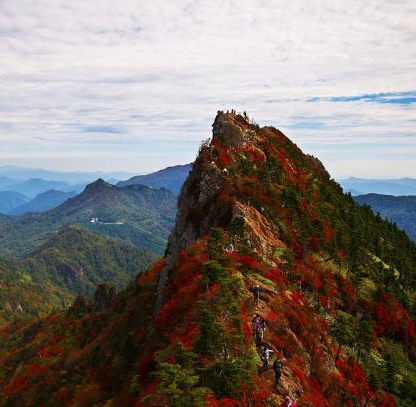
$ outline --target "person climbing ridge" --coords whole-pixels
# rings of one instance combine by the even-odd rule
[[[253,323],[253,335],[257,346],[260,346],[261,344],[261,337],[260,333],[261,317],[257,314],[255,314],[252,321]]]
[[[256,305],[257,306],[259,302],[261,289],[259,285],[256,285],[253,289],[253,295],[254,305]]]
[[[265,332],[267,328],[267,324],[266,320],[262,319],[260,326],[261,330],[261,336],[262,340],[265,334]]]
[[[284,400],[279,406],[280,407],[297,407],[297,404],[295,400],[293,400],[288,396],[286,396]]]
[[[264,366],[263,366],[265,370],[268,370],[270,366],[269,365],[270,357],[273,352],[271,349],[266,346],[264,346],[263,349],[263,354],[262,352]]]
[[[255,333],[255,339],[256,345],[257,347],[261,346],[262,342],[262,338],[260,330],[256,330]]]
[[[257,314],[255,314],[252,320],[253,324],[253,332],[256,332],[254,331],[259,330],[261,322],[261,317]]]
[[[276,358],[274,361],[273,365],[273,369],[275,374],[275,386],[278,387],[281,378],[282,372],[283,371],[284,359],[280,359]]]

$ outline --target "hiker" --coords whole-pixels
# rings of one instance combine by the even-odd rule
[[[253,324],[253,330],[254,332],[260,329],[261,321],[261,317],[257,314],[255,314],[252,320]]]
[[[262,319],[260,326],[261,330],[261,337],[263,338],[265,334],[265,332],[267,328],[267,324],[266,320]]]
[[[269,369],[269,363],[270,357],[273,352],[270,348],[266,347],[264,347],[263,354],[263,359],[265,371]]]
[[[261,346],[262,342],[262,338],[260,330],[257,329],[254,334],[255,342],[256,342],[256,346]]]
[[[297,407],[296,401],[291,399],[289,396],[286,396],[284,400],[279,406],[280,407]]]
[[[258,305],[258,301],[259,303],[261,289],[259,285],[256,285],[253,289],[253,295],[254,305]]]
[[[282,372],[283,371],[284,359],[280,359],[276,358],[274,361],[273,365],[273,369],[275,374],[275,386],[278,387],[281,378]]]

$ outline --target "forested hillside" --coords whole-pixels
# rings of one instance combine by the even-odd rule
[[[8,218],[6,222],[0,222],[0,255],[4,256],[21,258],[27,255],[53,236],[58,230],[70,225],[76,225],[97,234],[114,237],[152,251],[159,254],[163,253],[169,233],[173,225],[175,211],[176,199],[172,193],[164,189],[155,189],[140,185],[134,185],[122,188],[118,188],[107,183],[102,180],[98,180],[86,187],[83,193],[69,199],[61,205],[44,213],[31,213],[15,218]],[[98,220],[94,223],[90,223],[93,218]]]
[[[98,236],[83,230],[72,227],[61,231],[25,259],[18,261],[1,262],[0,273],[0,325],[5,321],[22,320],[29,317],[45,315],[56,309],[67,308],[74,300],[77,295],[92,297],[96,289],[100,284],[107,283],[119,290],[126,287],[136,276],[145,270],[148,265],[156,260],[155,254],[146,250],[102,236]]]
[[[368,194],[364,195],[360,195],[353,198],[361,205],[368,205],[377,213],[384,218],[388,219],[392,222],[396,223],[398,227],[406,232],[413,241],[416,241],[416,196],[396,196],[376,194]]]
[[[277,406],[287,394],[301,407],[371,407],[414,406],[416,401],[416,331],[414,322],[416,309],[416,247],[403,232],[374,214],[368,207],[361,207],[332,180],[318,159],[305,154],[281,132],[271,127],[261,128],[241,115],[219,112],[214,123],[212,141],[203,145],[179,197],[176,224],[169,240],[166,256],[115,298],[100,302],[77,301],[69,311],[56,313],[45,319],[31,323],[17,323],[2,329],[0,337],[0,407],[45,406],[98,407],[187,406],[244,407]],[[282,361],[281,377],[277,381],[273,369],[267,367],[265,348],[271,365],[275,358]],[[257,315],[268,324],[261,338],[252,318]]]

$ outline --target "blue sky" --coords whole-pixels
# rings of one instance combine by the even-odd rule
[[[416,177],[416,23],[416,4],[413,0],[396,2],[349,0],[293,0],[289,3],[280,0],[144,1],[115,1],[1,0],[0,6],[0,165],[11,164],[65,170],[90,170],[148,172],[170,165],[192,161],[202,140],[210,137],[213,118],[218,109],[246,110],[260,125],[273,125],[280,129],[308,153],[318,156],[334,177]]]

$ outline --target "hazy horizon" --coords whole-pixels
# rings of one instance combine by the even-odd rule
[[[144,171],[140,172],[119,170],[112,171],[92,170],[79,170],[75,169],[61,170],[52,168],[42,167],[19,166],[15,165],[10,165],[8,164],[4,165],[0,163],[0,176],[7,176],[7,174],[3,172],[4,168],[8,167],[13,168],[17,170],[28,171],[45,171],[66,174],[77,173],[110,175],[117,174],[123,174],[130,176],[141,175],[145,175],[165,169],[169,167],[183,165],[191,164],[191,162],[185,163],[169,165],[164,167],[157,168],[153,171]],[[416,180],[416,177],[407,176],[399,177],[380,177],[376,178],[372,177],[362,177],[348,176],[346,177],[331,177],[337,180],[344,180],[353,179],[371,181],[390,181],[404,179],[409,179]]]

